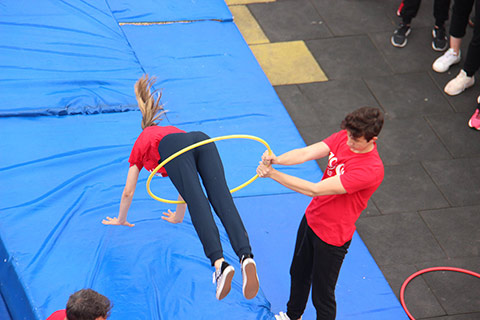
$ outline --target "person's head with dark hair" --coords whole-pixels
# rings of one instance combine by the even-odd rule
[[[66,308],[66,315],[68,320],[104,320],[109,317],[112,306],[110,300],[106,297],[91,289],[83,289],[76,292],[69,297]]]
[[[368,107],[362,107],[348,114],[342,122],[341,124],[341,128],[347,130],[349,139],[347,143],[352,151],[360,153],[370,151],[382,128],[384,120],[383,113],[378,108]]]

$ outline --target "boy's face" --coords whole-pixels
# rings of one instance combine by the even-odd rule
[[[347,145],[353,153],[365,153],[370,151],[374,148],[374,144],[377,139],[377,137],[373,137],[370,141],[367,142],[365,138],[363,136],[355,139],[347,129]]]

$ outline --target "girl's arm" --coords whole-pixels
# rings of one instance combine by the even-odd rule
[[[135,226],[126,221],[127,216],[133,197],[138,179],[139,173],[140,172],[137,166],[133,164],[129,169],[126,182],[125,187],[122,194],[118,218],[112,218],[108,217],[102,221],[103,224],[114,225],[125,225],[131,227]]]
[[[187,204],[185,203],[181,203],[177,204],[176,212],[172,212],[169,208],[168,212],[163,212],[164,216],[162,216],[162,219],[175,224],[177,223],[181,223],[183,221],[187,206]],[[178,196],[178,201],[184,201],[180,194]]]

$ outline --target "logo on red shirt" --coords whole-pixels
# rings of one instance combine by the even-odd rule
[[[326,171],[326,175],[330,177],[332,176],[345,174],[344,173],[344,165],[343,163],[339,164],[338,162],[338,158],[331,152],[330,152],[327,166]]]

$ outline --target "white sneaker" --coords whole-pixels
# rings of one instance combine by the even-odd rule
[[[213,274],[213,283],[217,283],[216,294],[216,299],[221,300],[227,296],[231,289],[231,284],[235,271],[233,267],[227,263],[228,262],[223,261],[220,269],[215,271]]]
[[[444,89],[445,93],[452,96],[457,95],[461,93],[466,89],[474,85],[475,81],[474,76],[470,77],[467,76],[466,72],[462,69],[456,77],[448,82]]]
[[[457,56],[452,48],[448,50],[441,56],[435,60],[432,66],[433,70],[440,73],[446,72],[451,66],[460,62],[461,60],[461,54],[460,50]]]
[[[290,320],[290,319],[287,315],[286,313],[282,312],[281,312],[277,315],[275,315],[275,320]]]
[[[246,299],[253,299],[257,295],[259,288],[259,280],[257,274],[255,261],[251,257],[247,256],[242,259],[241,263],[242,267],[243,285],[243,293]]]

